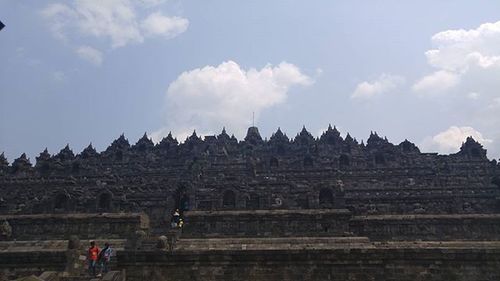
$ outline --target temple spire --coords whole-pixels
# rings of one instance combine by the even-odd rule
[[[227,141],[231,138],[230,137],[227,133],[225,127],[223,127],[222,132],[217,136],[217,140],[222,141]]]
[[[262,142],[262,138],[257,127],[251,126],[253,127],[248,128],[247,133],[247,134],[244,140],[249,143],[254,144],[256,144]]]
[[[9,163],[8,162],[7,158],[5,156],[3,151],[0,155],[0,167],[7,167]]]

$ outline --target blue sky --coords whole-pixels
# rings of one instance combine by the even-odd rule
[[[499,158],[500,149],[500,1],[405,1],[164,1],[160,0],[48,1],[0,1],[0,20],[7,25],[0,33],[0,146],[11,162],[24,151],[33,159],[46,147],[54,154],[67,144],[77,153],[91,142],[101,151],[123,132],[132,144],[145,132],[156,140],[171,131],[181,140],[195,128],[200,135],[218,133],[224,127],[240,139],[251,124],[253,111],[262,136],[268,137],[279,127],[292,138],[304,125],[316,136],[331,123],[344,134],[348,132],[359,140],[367,138],[373,129],[396,144],[407,138],[426,152],[455,153],[466,136],[471,135],[487,147],[489,158]]]

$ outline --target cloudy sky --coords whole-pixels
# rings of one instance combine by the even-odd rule
[[[123,132],[132,144],[146,132],[156,141],[170,131],[182,140],[195,129],[201,135],[219,133],[223,127],[241,139],[252,122],[252,112],[263,137],[268,137],[279,127],[292,137],[304,126],[316,136],[331,123],[344,134],[348,132],[359,140],[367,138],[373,129],[396,144],[407,138],[426,152],[455,153],[466,136],[472,135],[486,147],[490,158],[500,158],[500,1],[398,1],[394,0],[366,1],[215,1],[136,0],[16,1],[0,0],[0,20],[7,25],[0,33],[0,152],[4,151],[10,162],[25,151],[32,159],[46,147],[54,154],[68,143],[77,154],[91,142],[101,151]]]

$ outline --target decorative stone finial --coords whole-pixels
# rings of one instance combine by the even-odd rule
[[[295,137],[294,142],[302,145],[309,145],[314,143],[315,141],[314,137],[308,132],[304,125],[302,129],[299,134]]]
[[[117,139],[113,141],[106,151],[111,150],[124,150],[130,148],[130,145],[128,141],[125,137],[123,133]]]
[[[13,172],[15,173],[24,171],[29,170],[32,166],[32,165],[27,157],[25,153],[22,153],[20,157],[14,160],[13,164],[12,162]]]
[[[254,145],[262,142],[262,138],[257,127],[249,127],[247,131],[247,134],[244,140],[249,143],[254,144]]]
[[[65,161],[74,159],[74,154],[72,150],[70,148],[68,143],[55,157],[56,158],[62,161]]]
[[[4,154],[4,153],[3,151],[0,155],[0,166],[4,165],[8,166],[8,161]]]
[[[152,140],[148,138],[146,131],[143,136],[139,139],[133,147],[133,149],[140,151],[145,151],[154,147],[154,144]]]
[[[225,127],[223,127],[222,132],[217,136],[217,140],[220,141],[228,141],[230,140],[230,136],[227,133]]]
[[[269,141],[271,144],[284,143],[288,143],[289,141],[288,137],[281,131],[280,127],[278,127],[277,131],[270,137]]]
[[[92,143],[90,143],[80,154],[80,155],[83,159],[87,159],[91,158],[96,157],[99,155],[95,149],[92,145]]]

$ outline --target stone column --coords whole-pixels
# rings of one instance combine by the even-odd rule
[[[68,241],[68,246],[66,252],[66,266],[64,271],[63,276],[79,276],[85,269],[85,264],[86,256],[81,254],[81,243],[79,237],[72,235]]]

